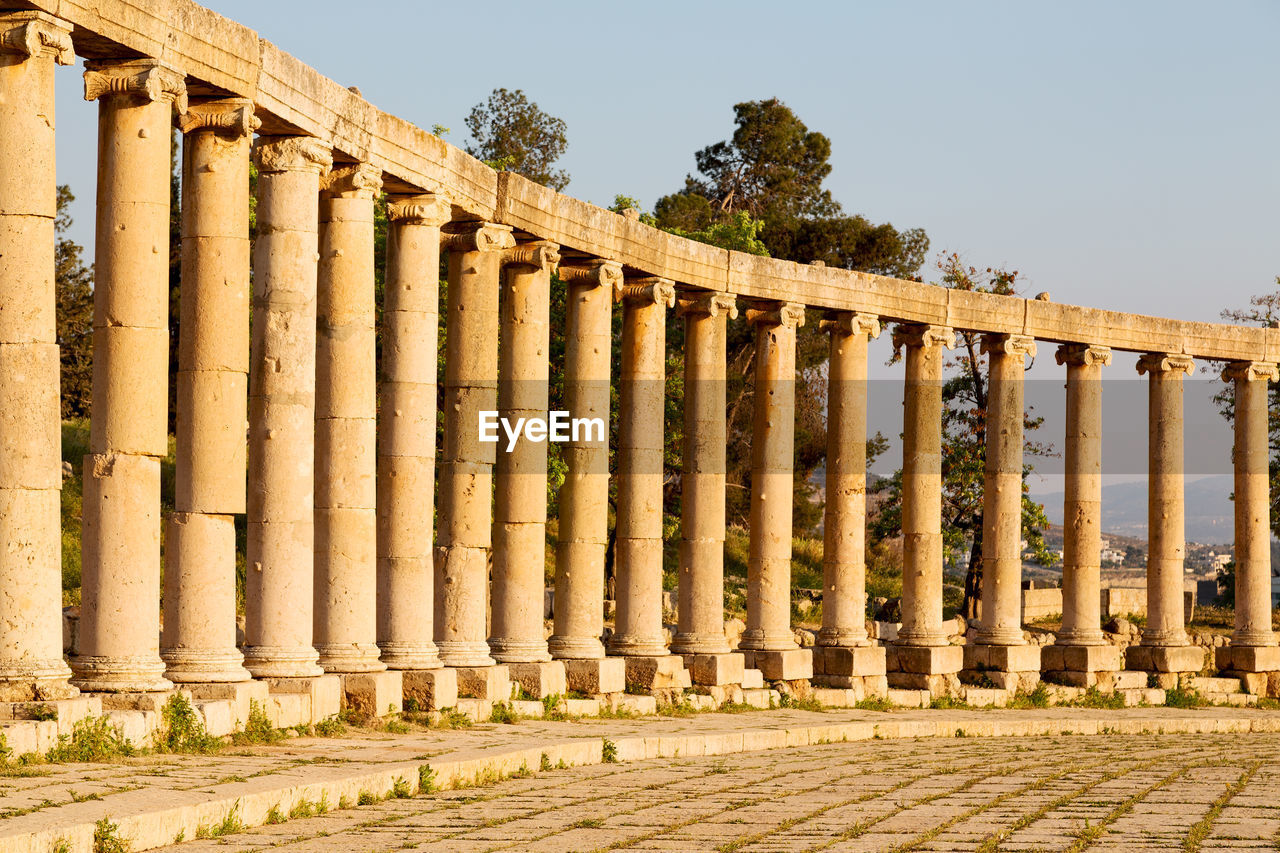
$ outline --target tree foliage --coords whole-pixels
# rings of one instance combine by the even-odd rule
[[[68,184],[57,187],[57,210],[55,222],[55,265],[57,342],[60,348],[61,396],[62,418],[89,417],[91,408],[93,293],[93,272],[83,261],[83,248],[66,236],[73,222],[69,208],[75,197]]]
[[[465,121],[473,140],[466,151],[496,169],[511,171],[558,191],[566,187],[570,179],[566,171],[553,168],[568,146],[565,121],[543,111],[519,89],[513,90],[493,89],[487,100],[473,107]]]

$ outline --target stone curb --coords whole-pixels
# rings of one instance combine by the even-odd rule
[[[196,838],[201,828],[216,826],[234,811],[246,829],[264,824],[273,808],[286,816],[296,804],[326,802],[334,809],[344,797],[355,802],[363,792],[385,800],[397,784],[419,794],[420,767],[430,764],[436,790],[446,790],[541,767],[543,760],[575,766],[603,763],[604,737],[578,738],[476,757],[434,762],[400,762],[361,772],[344,765],[306,765],[243,781],[211,786],[200,791],[136,790],[113,796],[110,801],[83,801],[11,819],[0,825],[0,848],[9,853],[52,853],[62,841],[68,853],[92,853],[95,822],[106,816],[119,827],[119,836],[129,840],[132,852],[153,849]],[[1248,718],[1061,719],[995,720],[947,717],[936,720],[851,721],[837,724],[755,729],[723,733],[620,737],[614,742],[616,761],[723,755],[782,748],[879,739],[1088,735],[1280,733],[1280,716]]]

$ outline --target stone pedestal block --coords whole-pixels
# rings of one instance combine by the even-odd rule
[[[579,660],[563,660],[568,689],[592,696],[603,694],[624,692],[626,685],[626,662],[624,658],[610,658]]]
[[[907,673],[925,675],[953,675],[963,669],[964,657],[964,647],[950,645],[918,646],[895,645],[886,647],[886,664],[888,672]],[[908,689],[927,689],[922,686]]]
[[[1138,645],[1129,647],[1126,651],[1126,669],[1162,673],[1197,673],[1204,667],[1206,651],[1198,646],[1146,646]]]
[[[403,684],[401,672],[388,670],[379,672],[351,673],[339,675],[342,685],[342,703],[344,708],[349,708],[364,716],[377,717],[400,713],[403,709]]]
[[[748,651],[744,653],[745,666],[759,670],[767,681],[791,681],[812,678],[814,671],[812,650],[805,648],[770,651]]]
[[[210,683],[193,683],[182,686],[184,690],[190,693],[193,699],[201,701],[228,700],[232,703],[236,719],[241,727],[248,721],[252,708],[251,703],[257,703],[265,712],[269,698],[269,686],[265,681],[253,681]]]
[[[693,684],[703,686],[716,686],[743,683],[745,663],[742,653],[722,653],[720,654],[683,654],[684,665],[689,670]]]
[[[886,672],[886,655],[884,647],[869,645],[867,646],[833,646],[817,647],[813,649],[813,665],[815,677],[830,676],[848,677],[859,676],[883,676]]]
[[[625,658],[627,685],[638,687],[648,690],[681,689],[692,686],[691,674],[686,670],[683,657],[676,655],[663,655],[659,656],[629,656]]]
[[[1120,647],[1109,645],[1075,646],[1066,645],[1052,645],[1041,648],[1041,669],[1046,672],[1083,672],[1090,673],[1119,671],[1122,667],[1122,655]]]
[[[437,711],[441,709],[455,707],[458,702],[458,682],[456,670],[449,668],[438,668],[430,670],[407,670],[401,672],[403,683],[403,699],[406,706],[412,707],[416,706],[416,710],[424,710]]]
[[[891,701],[895,701],[893,697],[893,691],[926,691],[931,698],[953,697],[962,697],[964,689],[956,673],[927,674],[897,671],[888,673],[886,677]]]
[[[964,670],[983,671],[990,670],[1004,672],[1039,672],[1041,668],[1041,650],[1039,646],[1025,645],[999,645],[971,644],[963,647]]]
[[[1215,664],[1218,669],[1240,672],[1265,672],[1280,671],[1280,646],[1226,646],[1215,649]]]
[[[305,713],[305,718],[298,722],[314,724],[339,713],[341,709],[342,695],[342,685],[340,677],[333,674],[314,677],[286,678],[268,678],[263,680],[268,684],[271,699],[279,712],[291,709]],[[289,724],[276,721],[273,716],[273,725],[280,726]]]
[[[514,663],[506,665],[509,671],[511,681],[517,683],[530,698],[539,700],[551,696],[564,695],[568,689],[564,662],[558,661]]]
[[[511,698],[511,684],[509,668],[505,665],[491,665],[493,666],[453,667],[457,681],[457,690],[459,697],[479,699],[490,701],[505,701]]]

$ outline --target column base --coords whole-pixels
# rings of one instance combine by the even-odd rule
[[[573,637],[552,635],[547,642],[548,651],[554,659],[571,660],[601,659],[605,657],[605,649],[599,638],[589,637]]]
[[[670,653],[684,656],[695,655],[718,655],[731,653],[722,628],[718,633],[679,632],[675,635],[670,645]]]
[[[684,665],[689,672],[693,684],[703,686],[742,685],[746,667],[743,654],[734,652],[708,654],[682,654]]]
[[[624,659],[615,657],[590,660],[563,660],[568,690],[592,696],[624,692],[626,685],[626,663]]]
[[[1125,654],[1125,669],[1159,673],[1199,673],[1205,663],[1206,651],[1200,647],[1188,645],[1176,646],[1159,646],[1137,645],[1128,647]]]
[[[1280,671],[1280,646],[1233,646],[1215,648],[1215,665],[1219,670],[1252,673]]]
[[[967,671],[981,672],[988,671],[1011,672],[1039,672],[1041,668],[1041,650],[1039,646],[1027,645],[1006,645],[968,644],[963,647],[963,669]]]
[[[239,682],[249,680],[253,677],[243,665],[243,655],[236,648],[216,650],[198,651],[184,649],[162,650],[160,655],[166,666],[165,677],[175,683]]]
[[[793,648],[782,650],[747,650],[743,652],[744,664],[746,668],[759,670],[767,681],[791,681],[812,679],[814,673],[813,656],[811,650],[806,648]]]
[[[300,678],[265,678],[269,691],[269,703],[267,712],[273,726],[281,728],[296,725],[312,725],[337,714],[341,711],[342,685],[340,677],[335,675],[321,675],[316,677]]]
[[[328,674],[371,673],[384,671],[388,667],[379,659],[380,649],[375,643],[327,643],[314,646],[319,656],[317,663]]]
[[[434,643],[410,643],[389,642],[378,644],[381,651],[380,658],[387,668],[394,670],[427,670],[439,668],[443,665],[439,657],[438,649]]]
[[[444,666],[456,668],[482,668],[494,666],[495,662],[489,653],[489,645],[485,642],[461,641],[442,641],[437,643],[439,658]]]
[[[242,727],[249,719],[254,702],[266,713],[270,698],[270,689],[268,683],[261,681],[251,680],[236,682],[216,682],[183,684],[182,689],[190,693],[194,700],[231,701],[237,723]]]
[[[537,700],[553,696],[563,696],[568,690],[565,663],[560,661],[545,661],[541,662],[526,662],[506,664],[511,681],[516,682],[528,697]]]
[[[822,628],[819,632],[816,639],[816,647],[858,647],[870,645],[870,639],[864,626],[858,628]]]
[[[384,670],[379,672],[348,673],[340,674],[342,693],[342,707],[350,709],[363,716],[375,718],[403,712],[403,680],[401,671]]]
[[[832,688],[853,689],[865,686],[865,678],[883,678],[886,674],[886,655],[884,647],[866,645],[862,646],[822,646],[813,648],[813,684]]]
[[[627,656],[623,658],[625,662],[625,679],[628,689],[637,688],[649,691],[662,690],[677,690],[692,687],[691,675],[685,668],[684,658],[677,655],[662,654],[651,656]]]
[[[318,655],[312,647],[304,647],[246,646],[243,651],[245,668],[256,678],[276,679],[307,678],[321,677],[325,673],[317,664]]]
[[[456,676],[458,697],[478,699],[489,701],[506,701],[511,698],[512,688],[509,671],[507,665],[453,667]]]
[[[115,693],[142,693],[172,691],[173,683],[163,677],[165,666],[158,656],[117,657],[101,656],[79,656],[72,659],[71,666],[74,674],[70,684],[84,692]]]
[[[427,670],[409,670],[401,671],[403,686],[403,703],[406,711],[438,711],[442,709],[456,707],[458,700],[458,682],[456,670],[449,668],[438,668]]]
[[[503,664],[532,663],[543,663],[551,660],[551,655],[546,641],[540,639],[536,641],[489,638],[488,643],[491,657],[496,661]]]
[[[59,659],[47,661],[7,661],[0,664],[0,702],[49,701],[69,699],[78,696],[80,691],[69,683],[73,673],[63,660]]]
[[[610,639],[607,645],[607,651],[610,656],[657,658],[668,656],[669,652],[664,637],[630,637],[614,634]]]

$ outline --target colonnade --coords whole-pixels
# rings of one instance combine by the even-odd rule
[[[386,281],[380,307],[375,284],[375,211],[387,171],[274,121],[264,133],[252,99],[191,96],[181,71],[155,59],[95,59],[85,66],[85,94],[99,109],[93,400],[89,454],[84,458],[83,605],[79,647],[68,668],[60,649],[58,349],[54,321],[54,66],[72,61],[71,26],[38,11],[0,14],[0,192],[0,396],[5,434],[0,463],[0,699],[65,698],[78,690],[130,695],[167,692],[174,684],[296,683],[331,676],[381,679],[450,670],[467,694],[501,699],[513,680],[533,694],[741,685],[753,668],[769,679],[944,689],[965,671],[1033,681],[1043,670],[1071,682],[1095,685],[1123,666],[1160,673],[1198,672],[1203,662],[1183,625],[1182,380],[1195,366],[1184,352],[1144,352],[1137,366],[1150,385],[1150,546],[1147,627],[1124,663],[1099,629],[1101,375],[1112,354],[1104,342],[1060,342],[1055,356],[1066,372],[1064,618],[1056,643],[1042,652],[1022,640],[1020,551],[1025,358],[1037,350],[1033,336],[979,329],[991,376],[984,478],[982,624],[975,643],[951,645],[943,620],[942,380],[953,327],[861,312],[707,288],[578,251],[466,211],[443,186],[430,193],[387,181]],[[1267,383],[1278,378],[1275,363],[1237,359],[1223,373],[1235,392],[1237,626],[1217,665],[1233,673],[1280,670],[1270,604]],[[873,644],[865,628],[867,345],[888,321],[904,357],[902,626],[892,645]],[[798,647],[790,620],[796,335],[808,315],[829,337],[823,619],[815,650]],[[746,632],[732,649],[724,628],[727,328],[741,309],[755,336]],[[543,626],[548,454],[545,441],[486,441],[481,413],[526,419],[547,413],[552,369],[561,374],[572,418],[609,420],[611,386],[620,392],[615,474],[609,474],[609,437],[584,430],[563,447],[566,471],[558,506],[553,629]],[[670,309],[684,326],[684,405],[676,627],[669,643],[662,622],[666,326]],[[168,445],[170,134],[175,118],[184,137],[174,511],[161,519],[160,473]],[[616,622],[602,643],[611,480],[616,487]],[[246,514],[245,641],[236,647],[236,515]],[[566,285],[566,354],[550,362],[552,275]],[[443,387],[437,385],[440,252],[448,258]],[[257,168],[256,229],[250,260],[250,154]],[[614,310],[621,312],[621,363],[611,363]],[[162,525],[164,623],[160,632]]]

